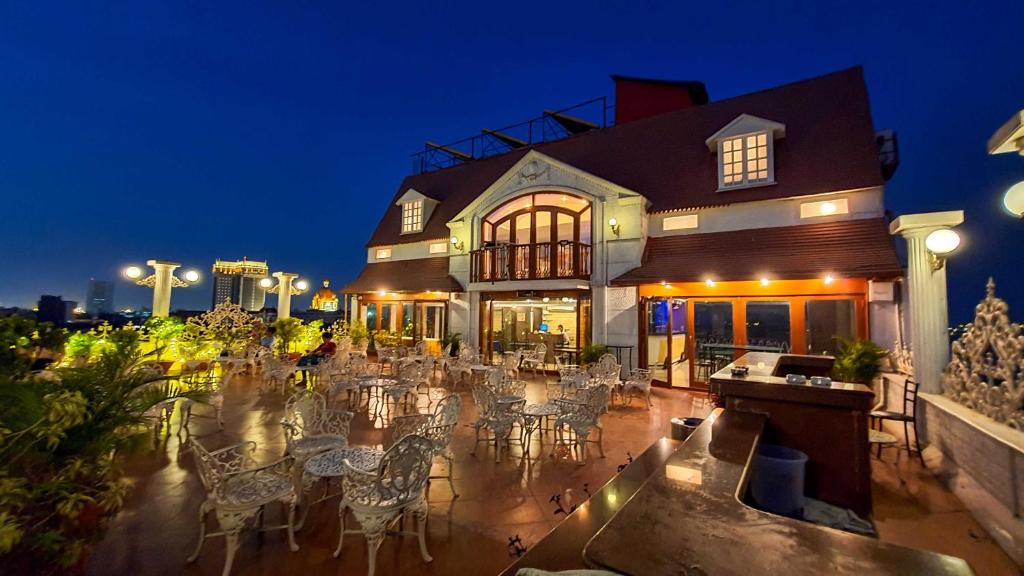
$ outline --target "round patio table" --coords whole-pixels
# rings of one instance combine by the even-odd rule
[[[348,460],[353,467],[361,471],[372,472],[380,463],[385,451],[374,448],[359,446],[350,446],[325,452],[311,458],[304,464],[305,472],[315,477],[324,478],[341,477],[344,473],[343,461]]]

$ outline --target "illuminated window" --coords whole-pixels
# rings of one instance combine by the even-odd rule
[[[448,250],[448,242],[441,242],[437,243],[433,243],[429,245],[429,253],[431,254],[446,253]]]
[[[698,228],[699,223],[697,214],[689,214],[685,215],[675,216],[664,218],[662,230],[666,231]]]
[[[719,146],[720,166],[719,177],[720,188],[726,188],[771,183],[773,179],[773,170],[771,154],[771,142],[767,131],[719,140]]]
[[[407,202],[402,205],[402,233],[412,233],[421,231],[423,224],[423,200],[417,200],[415,201]]]
[[[376,250],[376,259],[386,259],[391,258],[392,252],[390,248],[382,248]]]

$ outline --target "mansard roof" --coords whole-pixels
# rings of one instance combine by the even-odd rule
[[[432,172],[409,176],[403,180],[367,246],[405,243],[448,236],[447,223],[532,149],[644,196],[651,202],[651,212],[668,211],[882,186],[883,182],[863,71],[857,67],[790,84],[585,133]],[[708,151],[706,140],[743,114],[769,119],[785,126],[786,136],[775,143],[775,185],[718,192],[716,155]],[[401,235],[401,208],[394,203],[410,188],[440,202],[421,233]]]

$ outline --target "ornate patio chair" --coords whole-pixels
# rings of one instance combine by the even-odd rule
[[[505,352],[502,358],[502,366],[510,379],[519,380],[519,366],[522,359],[522,355],[521,351]]]
[[[883,429],[883,422],[888,420],[903,424],[906,450],[909,454],[916,453],[922,465],[925,465],[919,441],[919,436],[916,424],[918,392],[918,386],[914,378],[908,377],[905,381],[902,407],[902,411],[884,410],[876,410],[869,413],[870,422],[880,433]],[[909,433],[912,428],[914,432],[914,449],[911,450]],[[884,444],[880,442],[872,442],[877,446],[879,459]]]
[[[272,357],[265,359],[260,391],[279,390],[284,394],[288,380],[294,378],[296,366],[293,362],[283,359]]]
[[[186,367],[191,370],[183,375],[182,382],[187,389],[202,393],[204,397],[203,401],[186,398],[180,399],[181,413],[181,418],[179,426],[179,433],[182,426],[188,431],[193,409],[196,405],[209,407],[214,413],[209,415],[205,414],[200,416],[215,418],[220,430],[224,429],[222,413],[224,398],[221,386],[222,380],[215,376],[212,369],[212,363],[199,364]]]
[[[603,429],[600,422],[600,417],[606,412],[610,394],[609,387],[603,384],[580,392],[577,401],[562,400],[558,402],[561,412],[555,423],[556,440],[560,443],[565,443],[565,428],[569,429],[573,437],[573,442],[579,451],[579,465],[585,464],[587,451],[586,447],[587,443],[597,443],[601,458],[605,456],[603,449]],[[595,427],[599,433],[596,441],[588,439]]]
[[[536,379],[538,367],[543,373],[547,350],[547,346],[543,343],[537,343],[533,349],[523,354],[522,361],[523,369],[528,368],[532,370],[534,378]]]
[[[416,342],[413,348],[413,354],[422,358],[427,355],[427,351],[426,342],[422,340]]]
[[[434,443],[435,455],[439,455],[446,460],[447,468],[447,474],[443,476],[430,476],[430,479],[444,478],[448,480],[454,497],[458,497],[452,481],[453,455],[450,446],[451,440],[458,422],[461,406],[461,397],[456,394],[452,394],[440,400],[431,413],[427,414],[417,414],[397,416],[392,421],[393,430],[392,437],[395,442],[408,435],[414,434],[430,438]]]
[[[631,393],[637,393],[642,394],[645,399],[647,407],[650,408],[651,404],[650,398],[652,382],[652,374],[650,370],[637,368],[633,370],[622,386],[622,402],[625,403],[629,398],[631,401]]]
[[[303,475],[305,463],[313,456],[329,450],[347,447],[351,421],[354,414],[350,412],[326,408],[325,398],[320,393],[309,391],[302,391],[291,396],[285,403],[284,417],[281,422],[283,427],[287,454],[295,460],[292,479],[296,492],[301,498],[304,494]],[[304,523],[300,520],[299,527]]]
[[[388,368],[393,373],[395,373],[395,363],[398,358],[394,347],[377,347],[377,358],[383,369],[384,368]]]
[[[224,535],[226,539],[226,558],[222,574],[226,576],[230,573],[235,555],[239,546],[239,535],[251,519],[258,518],[261,524],[264,506],[278,501],[288,507],[286,525],[259,528],[261,531],[287,529],[289,547],[293,552],[299,549],[294,539],[294,519],[297,496],[288,472],[293,463],[291,457],[282,458],[274,462],[260,466],[255,465],[253,457],[256,447],[255,442],[244,442],[214,451],[208,451],[193,438],[189,442],[207,497],[199,507],[199,539],[195,550],[188,560],[189,564],[197,559],[207,538]],[[222,531],[210,534],[206,534],[206,515],[213,511]]]
[[[475,441],[474,448],[471,454],[475,455],[477,446],[481,441],[480,434],[481,430],[489,431],[493,434],[495,446],[495,462],[501,462],[502,445],[508,442],[514,424],[518,423],[522,426],[522,417],[521,412],[525,402],[525,397],[516,403],[502,404],[498,402],[498,396],[488,385],[475,385],[472,390],[473,398],[477,408],[478,416],[474,424],[475,434]],[[483,441],[489,442],[491,440],[485,437]]]
[[[334,553],[335,558],[340,556],[345,533],[363,533],[367,540],[369,564],[368,576],[375,574],[377,552],[386,534],[409,535],[415,534],[418,538],[421,556],[427,563],[432,561],[426,546],[426,522],[429,510],[425,495],[425,490],[429,477],[435,443],[431,439],[417,435],[407,435],[386,451],[376,470],[369,472],[353,467],[347,460],[343,464],[345,472],[342,478],[343,496],[339,505],[340,531],[338,545]],[[390,528],[407,512],[411,512],[416,520],[417,532],[389,532]],[[351,510],[362,530],[345,530],[345,517],[347,510]]]
[[[367,357],[368,343],[369,345],[368,339],[362,338],[353,344],[353,349],[348,353],[351,355],[356,355],[365,358]]]

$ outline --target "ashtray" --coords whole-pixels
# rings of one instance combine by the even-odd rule
[[[810,378],[811,385],[816,386],[820,386],[825,387],[831,385],[831,378],[826,376],[814,376]]]
[[[787,374],[786,379],[787,383],[792,384],[805,384],[807,380],[805,376],[798,374]]]
[[[743,377],[748,375],[749,371],[749,367],[745,366],[734,366],[731,370],[732,376],[739,377]]]

